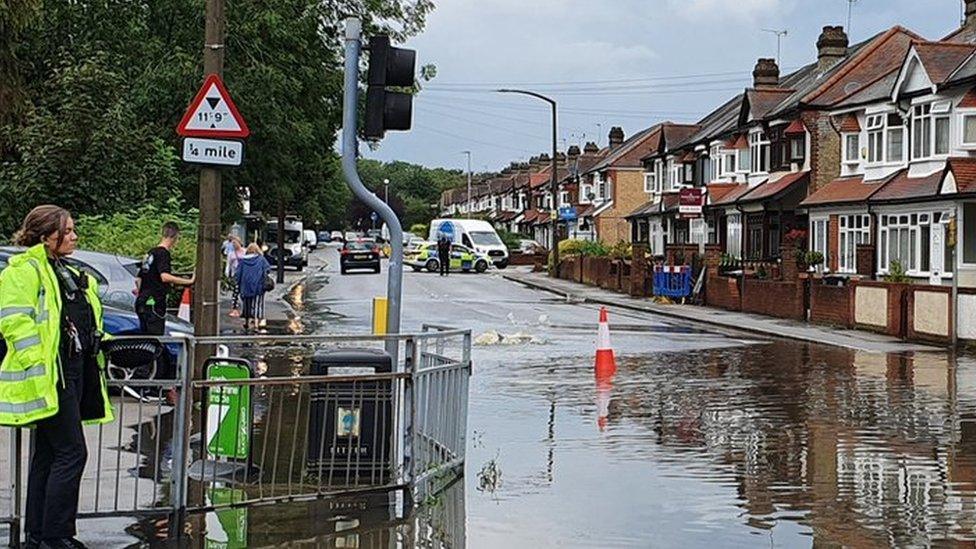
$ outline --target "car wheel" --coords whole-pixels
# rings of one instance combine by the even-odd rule
[[[500,269],[505,269],[508,265],[508,261],[501,261],[503,262],[499,262],[496,266]]]
[[[486,261],[478,261],[475,266],[475,270],[479,273],[483,273],[488,269],[488,265]]]
[[[426,269],[430,272],[437,272],[439,268],[439,263],[438,261],[434,259],[430,259],[426,264]]]

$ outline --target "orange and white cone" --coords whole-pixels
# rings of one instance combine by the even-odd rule
[[[178,312],[178,318],[187,322],[190,322],[191,316],[191,290],[187,287],[183,292]]]
[[[616,366],[614,352],[611,346],[607,310],[603,306],[600,311],[595,367],[597,377],[603,377],[613,375],[616,370]]]

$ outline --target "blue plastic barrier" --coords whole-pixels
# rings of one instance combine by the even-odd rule
[[[671,298],[686,298],[691,296],[692,290],[692,272],[690,266],[670,267],[658,266],[654,268],[653,279],[653,292],[655,296],[661,296]]]

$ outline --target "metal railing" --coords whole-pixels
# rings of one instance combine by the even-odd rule
[[[330,336],[242,336],[203,338],[159,338],[177,350],[178,366],[174,380],[109,380],[116,420],[109,424],[84,427],[89,456],[82,481],[79,519],[120,516],[163,516],[172,537],[181,535],[188,514],[230,507],[334,497],[381,491],[403,491],[405,502],[420,501],[458,476],[463,470],[471,332],[425,325],[423,333],[385,336],[334,335]],[[236,353],[276,350],[310,358],[314,352],[350,348],[388,348],[395,343],[402,359],[390,372],[360,375],[299,375],[237,379],[191,379],[196,345],[227,345]],[[0,449],[5,443],[10,451],[0,453],[0,523],[9,524],[11,546],[19,543],[29,449],[24,429],[0,429]],[[250,413],[229,423],[213,412],[214,406],[246,393]],[[246,452],[218,455],[211,442],[226,435],[230,447],[246,447]]]

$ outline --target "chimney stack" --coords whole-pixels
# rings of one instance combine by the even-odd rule
[[[566,161],[567,158],[566,153],[559,151],[556,153],[556,157],[557,165],[563,165],[567,162]]]
[[[544,167],[548,166],[551,161],[551,160],[550,156],[546,153],[542,153],[538,158],[540,166]]]
[[[825,26],[817,42],[818,52],[818,70],[824,73],[846,57],[849,43],[848,37],[842,26]]]
[[[595,154],[599,153],[599,147],[593,142],[587,142],[585,145],[583,150],[584,154]]]
[[[538,156],[534,156],[529,159],[528,165],[532,168],[535,168],[539,166],[540,162],[540,157]]]
[[[569,147],[567,154],[568,160],[571,162],[575,161],[581,154],[579,146],[573,145]]]
[[[609,133],[609,143],[610,147],[616,147],[624,142],[624,133],[621,127],[612,127]]]
[[[775,59],[765,58],[759,58],[753,72],[753,76],[754,80],[753,84],[755,88],[768,87],[777,87],[779,84],[780,71]]]

